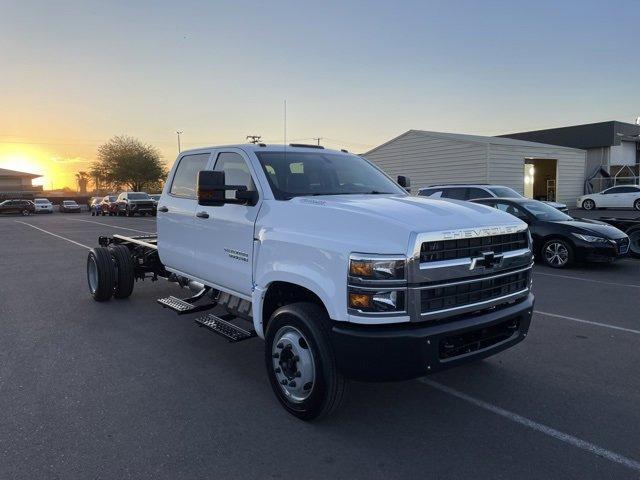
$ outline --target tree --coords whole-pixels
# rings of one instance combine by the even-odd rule
[[[120,185],[125,185],[133,191],[142,191],[146,185],[157,183],[165,178],[166,173],[159,151],[153,146],[145,144],[134,137],[124,136],[115,136],[98,148],[97,161],[92,164],[91,173],[95,183],[96,179],[101,187]]]
[[[75,175],[78,186],[80,193],[85,194],[87,191],[87,187],[89,180],[90,177],[88,173],[84,171],[80,171],[75,174]]]

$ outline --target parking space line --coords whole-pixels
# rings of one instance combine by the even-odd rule
[[[69,218],[66,220],[72,221],[76,221],[102,225],[118,229],[120,229],[132,231],[145,234],[153,234],[156,232],[149,232],[131,228],[125,227],[99,222],[79,219],[73,219]]]
[[[615,286],[629,287],[634,288],[640,288],[640,285],[632,284],[627,284],[615,282],[611,282],[599,280],[589,279],[566,275],[553,274],[536,271],[533,272],[538,275],[555,277],[576,280],[594,283],[610,285]]]
[[[14,221],[17,223],[22,224],[33,228],[43,232],[50,235],[64,240],[84,248],[91,250],[91,247],[89,247],[85,245],[70,239],[43,229],[35,226],[29,223],[24,222],[16,220]]]
[[[522,416],[459,391],[440,383],[421,377],[420,382],[459,399],[531,429],[552,437],[563,442],[636,471],[640,473],[640,462],[616,453],[598,446],[594,444],[560,431]]]
[[[572,321],[600,327],[609,328],[615,330],[623,331],[629,333],[640,334],[640,330],[636,330],[607,324],[603,323],[580,319],[573,317],[556,314],[545,312],[535,310],[534,313],[544,316],[559,318]]]

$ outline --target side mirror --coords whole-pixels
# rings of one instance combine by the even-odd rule
[[[222,171],[200,171],[198,174],[197,189],[198,204],[205,206],[220,206],[224,205],[226,199],[225,196],[225,173]]]
[[[402,187],[409,192],[410,192],[410,178],[402,175],[397,176],[397,183]]]

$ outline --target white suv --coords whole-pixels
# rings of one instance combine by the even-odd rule
[[[36,198],[35,200],[34,198],[35,209],[35,213],[53,213],[53,206],[51,202],[47,199],[45,198]]]
[[[485,198],[523,198],[523,196],[514,190],[508,187],[496,185],[472,184],[443,184],[441,185],[433,185],[419,190],[418,195],[436,198],[444,198],[462,200],[473,200]],[[567,214],[568,210],[567,205],[561,203],[550,201],[543,201],[547,204]]]

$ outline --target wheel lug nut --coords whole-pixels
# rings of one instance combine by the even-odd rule
[[[312,382],[307,382],[309,383],[306,383],[303,387],[304,390],[310,390],[312,386]]]
[[[294,381],[290,381],[289,384],[290,387],[296,387],[296,382]]]

